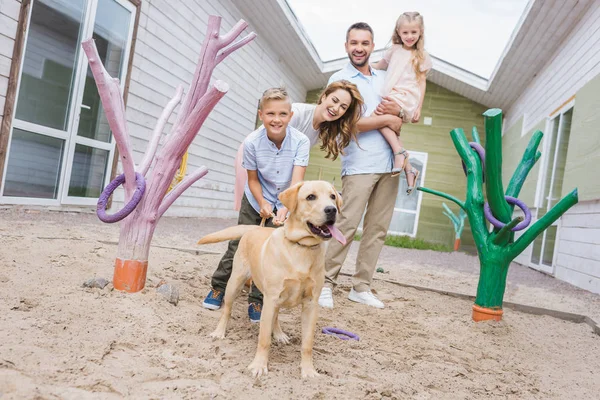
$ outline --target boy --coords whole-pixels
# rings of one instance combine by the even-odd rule
[[[249,135],[244,141],[243,167],[247,170],[248,178],[239,213],[238,224],[259,225],[262,219],[267,219],[266,226],[282,225],[285,220],[288,211],[278,199],[278,195],[292,185],[303,180],[309,157],[310,145],[309,139],[302,133],[288,125],[292,117],[291,102],[284,88],[272,88],[265,91],[260,101],[258,113],[263,125]],[[231,274],[233,258],[240,240],[229,241],[228,248],[212,277],[212,288],[202,304],[205,308],[215,310],[220,309],[227,283]],[[262,295],[253,283],[248,299],[249,304],[248,312],[251,322],[256,323],[260,321],[262,305]]]

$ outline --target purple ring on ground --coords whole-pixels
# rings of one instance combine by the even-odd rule
[[[510,196],[505,196],[506,201],[510,204],[516,205],[523,211],[525,215],[525,219],[513,228],[510,230],[514,232],[525,229],[529,225],[531,221],[531,213],[529,209],[526,204],[517,198]],[[492,213],[490,208],[489,203],[486,202],[484,206],[484,213],[487,220],[495,227],[500,229],[506,225],[495,218]]]
[[[354,340],[359,341],[359,336],[351,332],[336,328],[330,327],[325,327],[322,329],[322,333],[335,336],[342,340],[350,340],[350,339]]]
[[[479,144],[475,142],[469,142],[470,147],[476,151],[480,158],[482,165],[482,181],[485,182],[485,151],[483,147]],[[467,174],[465,162],[461,160],[462,165],[465,175]]]
[[[136,189],[130,201],[120,210],[114,214],[108,215],[105,210],[108,200],[116,188],[125,182],[125,175],[123,174],[119,175],[111,182],[106,187],[99,197],[97,205],[97,215],[100,220],[106,223],[112,223],[117,222],[125,218],[133,211],[140,201],[145,191],[146,184],[145,179],[140,173],[136,172],[135,174],[136,178]]]

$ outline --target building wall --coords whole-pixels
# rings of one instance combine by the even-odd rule
[[[230,85],[230,90],[214,109],[189,148],[188,173],[203,165],[209,169],[209,173],[186,191],[168,210],[167,215],[176,216],[197,216],[234,217],[238,214],[233,209],[234,159],[239,144],[254,129],[258,102],[263,91],[269,87],[285,84],[294,100],[305,99],[306,90],[282,59],[261,37],[260,28],[251,26],[244,32],[256,31],[258,35],[257,39],[230,55],[214,72],[213,79],[223,80]],[[133,65],[127,108],[128,125],[136,164],[141,161],[153,128],[163,108],[174,94],[176,86],[183,83],[186,90],[193,75],[210,15],[222,16],[221,32],[224,33],[244,17],[229,0],[191,2],[183,0],[153,0],[143,1]],[[115,207],[121,207],[122,196],[122,192],[116,194]],[[171,116],[165,131],[168,132],[176,115]]]
[[[402,136],[405,146],[409,150],[428,153],[428,159],[424,186],[447,193],[461,199],[465,199],[466,187],[466,180],[461,166],[461,162],[449,134],[453,128],[463,128],[471,142],[471,128],[476,125],[484,145],[483,122],[482,114],[487,108],[428,81],[425,99],[423,106],[421,122],[417,124],[408,124],[403,127]],[[423,198],[417,233],[417,237],[430,241],[452,245],[454,241],[454,231],[451,221],[442,214],[444,201],[456,214],[459,207],[449,201],[430,194],[421,194]],[[320,177],[331,182],[335,178],[336,187],[341,190],[340,175],[341,164],[338,159],[334,162],[324,159],[324,154],[315,145],[311,152],[310,164],[307,170],[307,179],[316,179]],[[462,250],[474,251],[475,247],[469,226],[467,221],[462,237]],[[424,117],[432,117],[432,125],[428,126],[423,123]],[[307,101],[315,101],[315,91],[309,93]],[[400,179],[405,179],[403,174]]]
[[[558,278],[600,294],[600,183],[596,178],[600,173],[600,87],[600,2],[593,2],[574,29],[565,39],[553,57],[524,91],[507,114],[507,127],[503,138],[504,160],[503,171],[514,170],[533,132],[538,129],[544,131],[548,119],[567,102],[574,99],[573,115],[562,189],[562,197],[578,187],[579,203],[570,209],[560,220],[554,262],[554,275]],[[540,172],[538,164],[531,172],[520,197],[532,208]],[[531,256],[531,246],[515,260],[529,266]],[[543,140],[539,150],[543,150]],[[505,172],[505,185],[508,176]]]
[[[0,0],[0,125],[2,124],[9,78],[15,41],[17,30],[17,25],[21,4],[21,0]]]
[[[600,1],[594,1],[587,10],[573,30],[567,35],[552,58],[530,83],[512,106],[506,112],[506,127],[511,128],[519,119],[524,118],[523,133],[528,132],[554,110],[569,99],[591,80],[600,74]]]
[[[576,95],[562,192],[563,197],[577,187],[580,201],[563,215],[559,224],[558,242],[555,249],[554,275],[558,278],[595,293],[600,293],[600,193],[600,184],[594,177],[600,174],[598,163],[600,155],[599,141],[600,137],[600,95],[600,75],[586,84]],[[507,149],[515,149],[514,156],[526,146],[534,130],[545,130],[545,119],[524,136],[520,136],[520,123],[515,124],[503,137],[503,146],[507,155]],[[528,205],[533,206],[540,165],[536,165],[530,174],[520,197]],[[529,265],[531,257],[531,246],[515,260],[524,265]],[[514,168],[520,159],[520,155],[506,160],[505,169]]]

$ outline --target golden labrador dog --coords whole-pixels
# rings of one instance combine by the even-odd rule
[[[261,315],[257,351],[253,361],[248,368],[255,377],[268,373],[268,358],[272,335],[278,342],[289,343],[289,338],[281,329],[278,319],[280,307],[289,308],[302,304],[301,322],[302,332],[301,355],[301,372],[303,378],[318,376],[313,364],[312,352],[318,309],[318,299],[324,283],[324,267],[325,241],[333,238],[345,244],[345,238],[334,225],[342,202],[341,197],[330,183],[323,181],[304,181],[291,187],[280,194],[279,198],[291,213],[282,228],[268,228],[246,225],[238,225],[203,237],[198,243],[204,244],[242,238],[233,260],[232,274],[226,288],[222,315],[211,337],[224,338],[233,303],[246,281],[251,278],[263,295],[263,307]]]

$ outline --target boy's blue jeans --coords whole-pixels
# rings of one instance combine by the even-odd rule
[[[220,261],[217,268],[212,277],[211,284],[213,289],[225,291],[227,284],[232,272],[233,258],[239,244],[239,240],[233,240],[229,242],[227,250]],[[238,225],[259,225],[262,219],[249,202],[244,194],[241,203],[238,220]],[[263,295],[253,283],[248,298],[248,303],[257,303],[262,305],[263,299]],[[268,219],[265,224],[266,227],[274,227],[272,219]],[[272,210],[276,214],[277,210]]]

